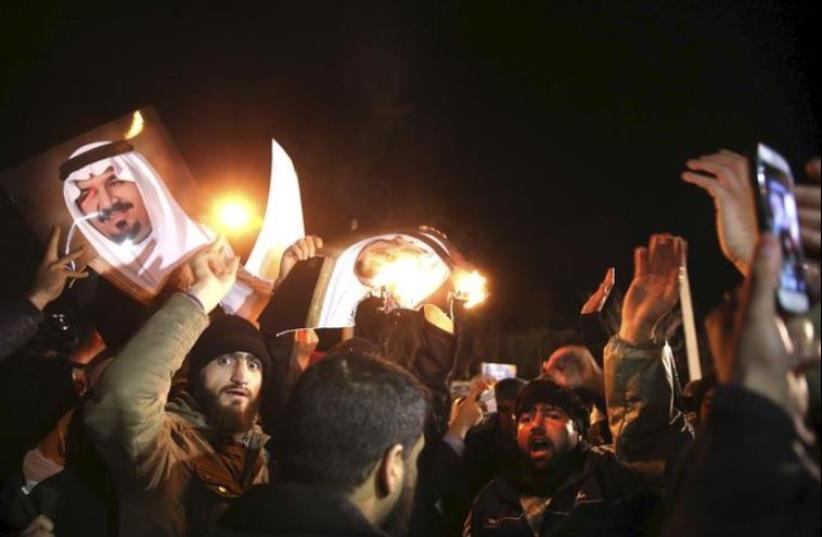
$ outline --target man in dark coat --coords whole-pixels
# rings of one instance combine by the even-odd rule
[[[534,380],[521,391],[516,403],[518,460],[513,468],[497,478],[478,495],[465,526],[465,535],[474,537],[588,535],[640,535],[645,534],[661,490],[667,462],[690,442],[692,434],[682,415],[674,407],[674,365],[670,348],[655,337],[655,327],[678,300],[678,274],[685,247],[683,240],[667,235],[654,235],[647,246],[635,250],[635,274],[623,304],[620,329],[604,349],[604,384],[609,425],[614,441],[614,447],[590,447],[584,439],[589,420],[588,412],[575,392],[546,379]]]
[[[655,503],[653,495],[635,471],[617,461],[613,451],[589,446],[584,439],[588,416],[587,410],[574,392],[545,379],[537,379],[528,384],[521,392],[516,404],[518,454],[516,462],[493,481],[479,494],[466,524],[465,535],[475,536],[544,535],[561,535],[577,531],[583,536],[603,531],[610,535],[639,535]]]

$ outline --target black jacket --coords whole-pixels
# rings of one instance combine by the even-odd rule
[[[349,537],[387,537],[387,535],[369,523],[355,506],[340,494],[326,489],[292,483],[277,485],[266,485],[255,487],[235,502],[220,520],[219,526],[204,533],[202,537],[315,537],[326,536]]]
[[[649,515],[657,505],[657,498],[634,471],[617,461],[612,451],[601,448],[584,448],[582,470],[571,474],[551,497],[550,503],[542,515],[540,537],[583,535],[631,536],[644,534]],[[533,533],[526,519],[520,500],[520,494],[504,477],[497,477],[477,497],[465,528],[465,536],[476,537],[531,537]]]
[[[0,304],[0,362],[22,348],[35,334],[43,318],[43,314],[28,299],[22,298],[14,301]]]
[[[36,446],[37,442],[52,430],[60,417],[80,400],[72,379],[73,366],[64,354],[56,352],[45,352],[32,348],[30,340],[36,334],[44,316],[26,298],[13,302],[0,304],[0,482],[19,470],[22,459],[26,452]]]
[[[500,428],[498,415],[492,414],[483,423],[467,432],[463,456],[457,460],[454,466],[455,471],[442,502],[443,513],[445,521],[443,531],[439,534],[446,536],[459,535],[467,515],[476,496],[495,476],[506,472],[516,458],[517,448],[516,441],[512,434],[507,434]]]
[[[737,386],[724,385],[717,387],[709,420],[684,458],[671,499],[671,509],[664,536],[714,536],[736,535],[755,536],[818,536],[820,532],[820,491],[819,468],[811,462],[800,441],[790,417],[782,409],[763,397]]]

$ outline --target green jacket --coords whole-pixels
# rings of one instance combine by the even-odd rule
[[[604,372],[609,425],[614,441],[614,447],[579,448],[584,462],[579,471],[572,473],[550,498],[543,498],[542,511],[533,513],[530,524],[523,508],[523,494],[504,476],[498,476],[479,493],[465,526],[464,537],[484,537],[529,536],[534,534],[531,524],[538,520],[540,537],[575,535],[583,536],[604,535],[622,537],[648,535],[663,487],[666,463],[691,442],[693,435],[682,414],[674,407],[675,381],[673,357],[667,345],[632,346],[613,336],[604,350]]]
[[[86,407],[84,418],[91,438],[112,470],[119,494],[119,536],[183,536],[216,519],[235,497],[240,497],[252,484],[268,482],[267,462],[262,448],[268,438],[256,427],[245,444],[218,439],[194,400],[186,394],[167,402],[172,377],[209,321],[201,307],[185,295],[175,294],[152,316],[108,367],[98,383]]]
[[[672,461],[693,439],[693,431],[682,413],[674,405],[676,386],[675,365],[670,347],[666,344],[654,344],[640,347],[628,344],[614,335],[604,349],[604,374],[608,420],[616,451],[617,459],[638,471],[655,490],[661,491],[668,460]]]

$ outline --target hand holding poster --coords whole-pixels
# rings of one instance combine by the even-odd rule
[[[357,305],[369,295],[385,295],[398,308],[415,309],[443,291],[463,301],[470,297],[461,296],[458,275],[468,274],[472,281],[479,278],[482,284],[479,289],[472,290],[480,302],[485,296],[485,282],[477,273],[464,271],[462,257],[453,245],[439,232],[430,228],[378,234],[344,240],[341,246],[323,248],[319,257],[299,263],[276,291],[260,318],[261,328],[272,334],[298,328],[339,328],[353,326]]]
[[[77,264],[87,264],[136,301],[145,304],[160,292],[169,275],[195,251],[213,240],[215,234],[188,216],[199,213],[197,187],[178,152],[153,109],[146,108],[120,118],[61,144],[0,175],[0,183],[16,198],[24,217],[39,239],[45,240],[51,227],[56,224],[69,231],[63,250],[86,244],[88,252]],[[185,207],[178,203],[182,199],[187,202]]]

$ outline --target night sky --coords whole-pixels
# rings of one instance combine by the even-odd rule
[[[717,248],[711,201],[704,193],[678,179],[685,160],[724,147],[751,154],[758,139],[782,151],[800,177],[803,163],[820,148],[818,74],[821,62],[812,49],[821,24],[819,2],[493,2],[475,0],[460,2],[237,2],[206,10],[197,2],[130,3],[44,2],[3,2],[0,11],[0,114],[4,135],[0,150],[0,169],[7,169],[47,148],[146,104],[155,106],[206,196],[241,189],[264,211],[272,136],[290,153],[300,176],[307,232],[330,238],[345,232],[354,217],[362,228],[432,224],[446,232],[491,279],[493,296],[484,313],[506,329],[569,324],[608,266],[616,265],[618,284],[624,289],[630,280],[632,248],[657,230],[683,234],[690,242],[690,267],[697,308],[704,313],[735,277]],[[25,278],[31,251],[5,203],[2,242],[4,292]],[[247,253],[251,241],[237,241],[237,250]]]

